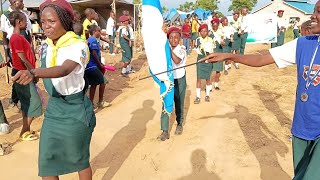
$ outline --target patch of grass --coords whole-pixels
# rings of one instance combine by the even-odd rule
[[[285,42],[288,42],[294,39],[293,28],[294,27],[289,27],[285,33]]]

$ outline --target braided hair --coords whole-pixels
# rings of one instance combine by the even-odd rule
[[[69,12],[58,6],[56,5],[50,4],[46,6],[42,9],[45,9],[46,7],[50,7],[54,9],[58,15],[60,21],[63,27],[66,31],[73,31],[73,20],[72,16]]]
[[[14,27],[16,26],[16,20],[22,21],[25,17],[25,16],[22,12],[18,11],[12,11],[9,15],[8,19],[9,19],[11,25]]]

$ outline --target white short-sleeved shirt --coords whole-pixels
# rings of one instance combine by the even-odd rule
[[[130,24],[128,27],[129,28],[130,38],[132,40],[134,40],[134,32],[132,27],[131,26]]]
[[[225,38],[226,38],[230,39],[231,35],[235,34],[234,33],[234,30],[232,26],[226,26],[222,27],[222,33],[224,37]]]
[[[181,59],[181,62],[179,64],[175,64],[175,63],[176,62],[172,61],[173,68],[178,68],[184,66],[185,66],[186,62],[186,56],[187,58],[186,50],[185,46],[181,45],[178,45],[173,51],[174,54]],[[179,79],[185,76],[186,70],[185,72],[185,68],[183,68],[173,71],[174,77],[174,79]]]
[[[113,18],[111,17],[109,17],[107,21],[107,27],[106,25],[107,34],[113,36],[114,34],[115,22]]]
[[[84,78],[84,73],[86,65],[87,55],[88,57],[87,50],[87,44],[82,42],[79,42],[75,44],[67,47],[65,47],[59,48],[57,54],[57,65],[59,66],[63,64],[66,60],[71,60],[79,64],[70,74],[64,77],[58,78],[52,78],[51,80],[57,92],[61,94],[62,95],[70,95],[78,93],[82,91],[84,87],[85,83]],[[49,45],[47,49],[46,64],[48,68],[52,57],[52,49]]]
[[[241,26],[240,30],[246,32],[244,33],[248,32],[249,21],[247,16],[240,16],[239,18],[240,22],[240,26]]]
[[[288,67],[286,66],[292,65],[296,63],[296,53],[297,39],[295,39],[291,41],[280,46],[270,49],[269,51],[278,67],[281,68]]]
[[[0,29],[2,32],[6,32],[7,34],[6,38],[9,39],[11,38],[11,36],[13,33],[14,28],[10,23],[9,19],[3,14],[1,16],[1,24]],[[23,11],[20,11],[26,16],[27,22],[27,30],[26,28],[27,33],[32,31],[32,25],[30,20],[27,14]],[[12,12],[13,11],[10,7],[8,10],[8,11]]]
[[[283,27],[286,28],[287,28],[288,24],[287,25],[287,20],[283,17],[279,18],[281,17],[277,17],[277,23],[279,28]]]

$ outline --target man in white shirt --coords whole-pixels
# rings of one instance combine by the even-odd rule
[[[240,19],[239,17],[241,23],[240,24],[240,33],[239,31],[240,37],[240,54],[242,54],[243,55],[245,51],[245,48],[248,35],[248,17],[247,19],[248,9],[245,7],[241,9],[241,14]]]
[[[293,31],[294,35],[294,39],[298,38],[299,36],[300,38],[300,26],[301,26],[300,22],[300,18],[298,17],[294,20]]]
[[[282,46],[284,43],[285,34],[287,26],[287,21],[283,16],[284,10],[280,10],[278,11],[277,20],[277,43],[272,43],[271,45],[272,49],[273,47]]]
[[[115,22],[115,14],[112,10],[110,13],[110,16],[107,21],[107,25],[106,30],[107,30],[107,34],[109,37],[109,41],[113,42],[114,44],[115,34],[116,25]],[[109,51],[110,55],[115,55],[113,51],[114,51],[113,46],[113,44],[110,44],[109,47]]]

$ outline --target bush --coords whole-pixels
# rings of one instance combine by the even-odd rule
[[[294,27],[289,27],[286,32],[285,35],[285,42],[286,42],[290,41],[294,39],[293,28]]]

